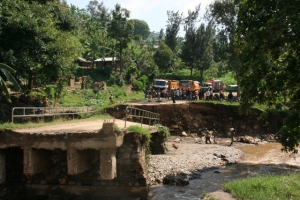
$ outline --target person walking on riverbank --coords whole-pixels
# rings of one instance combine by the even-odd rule
[[[230,130],[231,142],[229,146],[232,146],[234,141],[235,129],[236,128],[230,128]]]

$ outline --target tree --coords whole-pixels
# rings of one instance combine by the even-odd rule
[[[238,42],[241,53],[240,57],[242,62],[241,75],[241,82],[243,86],[243,106],[247,108],[256,103],[262,104],[266,104],[270,106],[284,104],[287,98],[290,100],[289,105],[290,109],[289,116],[285,119],[284,124],[279,133],[279,139],[283,146],[283,150],[297,152],[296,148],[299,144],[300,140],[300,117],[299,113],[300,109],[300,57],[300,47],[299,43],[300,37],[299,27],[300,23],[299,15],[300,11],[300,1],[292,1],[288,3],[284,0],[265,1],[253,0],[246,0],[239,5],[237,36],[240,36]]]
[[[217,0],[210,4],[209,7],[207,17],[213,19],[216,24],[218,28],[217,36],[219,43],[220,52],[224,52],[220,56],[222,55],[221,59],[228,62],[228,69],[234,71],[237,81],[238,85],[240,85],[240,81],[238,76],[241,63],[240,62],[238,56],[238,49],[236,46],[236,28],[237,20],[238,4],[241,0]],[[238,94],[239,96],[239,89]]]
[[[186,33],[185,34],[185,38],[181,48],[181,52],[180,56],[183,62],[185,62],[190,69],[190,73],[191,77],[195,68],[199,69],[201,75],[201,79],[203,79],[203,70],[209,67],[212,60],[208,58],[212,56],[212,40],[214,32],[213,33],[212,21],[208,25],[206,29],[203,22],[197,29],[195,26],[199,13],[200,9],[200,5],[195,7],[195,11],[188,11],[188,15],[185,20],[185,24],[184,28]]]
[[[11,103],[10,96],[7,86],[5,82],[7,80],[11,82],[16,91],[21,91],[21,89],[19,85],[15,79],[12,75],[12,73],[15,73],[15,70],[7,65],[3,63],[0,63],[0,98],[1,101],[2,93],[4,93],[7,101]]]
[[[90,60],[94,60],[99,58],[103,58],[107,55],[111,56],[111,52],[110,39],[107,32],[108,25],[110,21],[110,15],[107,8],[104,6],[103,2],[99,3],[96,1],[90,1],[87,7],[87,12],[82,20],[84,23],[84,30],[83,28],[84,35],[83,44],[85,48],[84,57]]]
[[[191,73],[190,75],[192,76],[194,67],[200,71],[200,74],[202,80],[203,78],[203,74],[204,70],[209,68],[211,64],[213,56],[213,50],[212,46],[213,42],[214,30],[212,24],[213,23],[209,23],[206,28],[205,26],[206,25],[202,23],[199,28],[196,29],[192,24],[187,27],[186,30],[185,39],[182,46],[181,59],[189,66]]]
[[[127,48],[128,44],[131,40],[133,35],[133,24],[132,22],[128,20],[130,16],[130,12],[127,9],[121,8],[120,4],[115,4],[115,8],[112,12],[112,19],[108,28],[109,35],[113,38],[118,42],[119,51],[120,69],[120,73],[122,73],[123,69],[122,57],[123,49]]]
[[[161,71],[162,72],[167,72],[171,69],[170,68],[173,58],[173,53],[171,49],[162,41],[161,40],[159,47],[156,52],[155,52],[153,56],[154,60],[154,61]]]
[[[180,29],[180,25],[182,21],[183,18],[182,13],[180,15],[178,10],[177,12],[169,11],[167,12],[168,18],[168,24],[166,29],[165,40],[165,44],[168,45],[170,49],[171,49],[174,53],[177,46],[177,36]]]
[[[73,62],[80,52],[81,45],[76,37],[72,33],[74,19],[70,16],[67,5],[58,1],[36,1],[14,0],[1,2],[2,15],[0,23],[0,60],[9,65],[14,67],[16,71],[16,78],[23,78],[29,82],[28,87],[31,89],[33,77],[40,83],[45,83],[56,80],[61,76],[71,74],[74,69]]]
[[[144,20],[132,19],[133,20],[129,20],[133,22],[134,26],[134,35],[137,36],[137,35],[142,37],[144,40],[147,39],[150,33],[150,29],[148,25]]]

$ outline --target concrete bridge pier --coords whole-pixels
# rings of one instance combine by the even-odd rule
[[[5,154],[2,149],[1,151],[0,149],[0,184],[4,183],[6,179],[6,175],[5,160]]]
[[[65,130],[58,129],[54,126],[43,128],[30,129],[8,130],[0,131],[0,183],[7,183],[14,187],[14,184],[20,184],[26,197],[41,195],[45,195],[72,196],[108,198],[113,197],[136,197],[147,197],[148,193],[146,163],[145,159],[146,153],[146,148],[143,137],[139,133],[129,132],[118,128],[114,121],[104,121],[101,129],[98,124],[92,129],[85,129],[79,130],[79,127],[74,124],[70,127],[64,126]]]

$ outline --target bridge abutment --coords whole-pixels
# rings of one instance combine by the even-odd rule
[[[78,132],[78,130],[70,130],[59,133],[55,130],[44,133],[35,131],[33,128],[32,132],[12,131],[0,131],[0,183],[7,183],[6,177],[7,173],[13,173],[10,169],[12,165],[23,165],[16,168],[23,168],[19,175],[18,181],[25,185],[28,194],[45,195],[68,195],[98,197],[147,197],[148,193],[146,162],[146,148],[140,137],[134,136],[138,133],[130,133],[125,130],[119,130],[116,126],[114,122],[104,122],[102,129],[86,132]],[[6,163],[6,154],[13,154],[14,152],[18,153],[19,162],[14,162]],[[14,155],[8,157],[12,159]]]

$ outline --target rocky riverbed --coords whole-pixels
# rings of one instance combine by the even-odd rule
[[[270,174],[277,174],[295,171],[300,172],[300,155],[296,154],[286,153],[281,151],[282,146],[278,143],[273,141],[268,142],[264,139],[245,137],[240,138],[243,142],[235,142],[229,148],[230,138],[217,138],[217,144],[205,144],[203,139],[196,137],[187,137],[171,136],[166,143],[168,150],[165,155],[151,155],[149,172],[150,184],[149,200],[163,200],[167,199],[180,200],[184,199],[193,200],[207,199],[236,200],[230,194],[221,190],[222,184],[226,182],[249,177]],[[250,139],[254,144],[244,143]]]
[[[169,185],[187,185],[190,179],[201,178],[201,172],[213,169],[218,166],[229,164],[237,163],[239,158],[245,153],[235,147],[240,146],[247,145],[242,143],[236,143],[232,146],[229,147],[230,142],[230,138],[222,138],[217,139],[217,144],[205,144],[204,138],[194,137],[187,137],[171,136],[166,143],[167,151],[164,155],[150,155],[149,180],[149,184],[154,185],[163,183]]]

